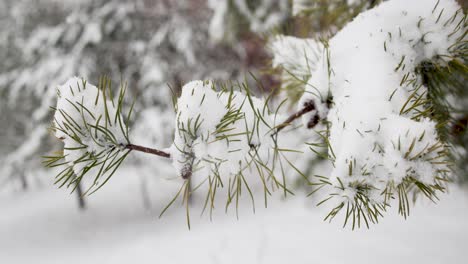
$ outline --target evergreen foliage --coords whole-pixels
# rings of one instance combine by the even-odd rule
[[[119,0],[51,1],[21,1],[3,1],[0,8],[0,100],[3,122],[10,125],[0,126],[0,133],[3,137],[1,150],[5,154],[0,156],[1,171],[0,182],[7,186],[16,186],[24,181],[22,175],[30,181],[36,182],[35,174],[41,166],[37,156],[57,147],[57,143],[45,130],[52,116],[48,106],[56,104],[56,86],[63,83],[71,76],[77,75],[90,80],[96,80],[104,73],[114,80],[125,79],[129,84],[128,94],[132,97],[138,97],[132,136],[138,137],[140,133],[147,135],[143,128],[152,127],[144,117],[158,112],[169,120],[174,113],[171,108],[169,82],[175,93],[179,92],[181,83],[194,79],[212,77],[222,80],[237,79],[245,67],[240,54],[243,48],[238,44],[230,46],[206,42],[209,37],[208,26],[211,20],[209,7],[190,1],[137,0],[132,2]],[[172,132],[168,128],[161,131],[152,130],[152,136],[145,139],[144,144],[161,144],[172,140]]]
[[[135,145],[130,141],[129,126],[133,106],[124,114],[126,85],[122,85],[114,97],[109,79],[102,77],[97,88],[82,80],[72,79],[61,87],[53,131],[65,144],[64,152],[44,159],[49,167],[64,166],[64,170],[57,175],[57,183],[73,187],[86,176],[95,177],[88,190],[96,191],[108,181],[131,151],[140,151],[171,159],[176,170],[184,181],[179,191],[163,212],[181,196],[186,207],[189,226],[189,200],[194,193],[201,192],[204,199],[204,210],[212,212],[218,199],[224,199],[226,211],[230,206],[238,208],[242,193],[247,194],[255,209],[255,200],[260,192],[266,207],[268,198],[278,189],[283,196],[293,195],[292,173],[298,175],[320,201],[318,205],[330,206],[330,210],[324,219],[330,221],[339,215],[343,218],[344,226],[359,227],[377,223],[395,202],[399,213],[405,218],[410,214],[411,201],[420,195],[436,202],[439,192],[444,192],[453,175],[460,175],[466,160],[467,133],[466,126],[466,49],[466,15],[461,8],[447,15],[456,7],[452,0],[436,1],[428,17],[413,17],[421,11],[413,7],[406,14],[395,5],[404,1],[394,0],[359,16],[351,23],[341,29],[358,12],[376,5],[377,1],[335,2],[325,4],[322,0],[308,6],[305,1],[292,1],[303,6],[295,13],[312,18],[326,17],[320,34],[306,40],[279,36],[272,45],[275,58],[273,64],[284,69],[282,87],[287,93],[253,96],[254,90],[246,83],[228,83],[216,85],[212,82],[195,81],[186,84],[175,104],[175,136],[171,148],[161,150]],[[352,53],[352,44],[345,42],[354,32],[359,38],[356,42],[366,47],[363,69],[371,68],[376,56],[381,59],[382,67],[376,68],[376,79],[359,79],[366,74],[349,61],[360,57]],[[401,15],[408,29],[386,24],[372,24],[372,17]],[[329,175],[317,175],[307,166],[316,162],[330,166]],[[293,46],[292,53],[280,54],[288,43]],[[298,108],[292,113],[286,106],[289,100]],[[302,125],[295,121],[300,118],[304,119]],[[357,76],[346,76],[347,70]],[[376,108],[383,106],[389,113]],[[281,54],[288,59],[277,59]],[[368,83],[377,86],[370,89]],[[392,86],[395,79],[399,85]],[[387,69],[389,73],[377,71]]]

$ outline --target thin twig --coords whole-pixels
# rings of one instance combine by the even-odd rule
[[[126,149],[138,151],[155,155],[160,156],[166,158],[170,158],[170,154],[166,152],[156,149],[146,147],[132,144],[129,144],[125,145],[125,147]]]
[[[281,131],[284,128],[289,125],[295,120],[299,118],[303,115],[316,109],[315,104],[313,101],[309,101],[305,103],[303,108],[297,112],[288,117],[284,122],[277,126],[275,134]]]

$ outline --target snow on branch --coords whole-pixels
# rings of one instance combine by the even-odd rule
[[[140,151],[171,159],[176,171],[185,181],[171,204],[181,193],[188,210],[188,197],[197,190],[205,190],[205,209],[213,210],[216,196],[223,190],[226,196],[226,208],[233,203],[237,205],[242,192],[249,195],[254,206],[256,187],[260,187],[266,199],[275,190],[281,190],[285,195],[291,192],[289,175],[295,173],[304,179],[306,184],[316,186],[322,199],[319,204],[331,204],[331,210],[325,219],[331,220],[341,212],[344,217],[344,224],[352,223],[353,228],[377,222],[395,198],[398,202],[398,210],[405,218],[409,213],[409,198],[421,194],[432,200],[437,199],[437,191],[445,191],[446,183],[450,179],[452,162],[449,145],[439,134],[439,129],[445,124],[434,118],[436,111],[426,81],[430,76],[421,77],[419,66],[426,63],[444,66],[466,56],[466,17],[454,0],[441,0],[429,5],[427,0],[392,0],[361,14],[329,40],[316,41],[291,38],[278,38],[274,45],[275,64],[306,80],[302,97],[298,103],[298,111],[288,117],[280,113],[285,101],[274,108],[270,98],[256,98],[246,83],[217,85],[212,82],[192,81],[184,86],[176,104],[175,133],[173,144],[165,151],[132,144],[129,139],[129,122],[133,106],[125,116],[123,104],[126,85],[121,85],[119,92],[114,97],[108,78],[101,78],[98,88],[74,77],[57,89],[59,98],[56,109],[54,127],[55,133],[65,144],[63,154],[45,158],[48,166],[67,166],[56,178],[63,185],[72,185],[87,175],[93,175],[94,181],[90,188],[96,190],[106,183],[131,151]],[[331,166],[328,175],[316,176],[317,181],[311,182],[303,167],[298,165],[304,157],[320,157]],[[303,125],[284,129],[302,117]],[[287,45],[292,45],[288,52],[284,50]],[[316,60],[309,63],[309,56]]]
[[[345,223],[350,217],[355,225],[356,215],[361,214],[367,224],[377,221],[393,198],[399,200],[399,212],[406,217],[409,213],[409,194],[421,193],[432,200],[437,199],[436,192],[444,190],[445,182],[450,178],[451,164],[447,142],[442,141],[437,130],[444,125],[433,120],[434,112],[429,91],[417,70],[418,65],[428,61],[444,66],[451,60],[460,59],[460,50],[466,42],[466,16],[454,0],[429,1],[423,0],[410,1],[392,0],[361,14],[328,41],[324,43],[325,49],[316,71],[312,73],[305,92],[300,101],[300,106],[311,101],[318,105],[323,104],[322,98],[328,95],[334,99],[330,110],[324,107],[324,113],[318,116],[326,116],[329,126],[328,134],[329,150],[333,168],[327,177],[320,177],[322,187],[327,187],[329,195],[323,202],[334,203],[335,207],[326,218],[334,218],[342,209],[346,208]],[[310,122],[313,114],[304,115],[304,123]]]
[[[57,177],[57,183],[73,187],[86,176],[95,178],[89,189],[95,191],[108,181],[131,151],[138,151],[171,159],[178,174],[184,179],[200,185],[207,184],[207,196],[214,195],[218,186],[226,190],[228,204],[241,196],[241,189],[246,189],[252,195],[250,188],[252,182],[262,186],[265,192],[271,194],[272,189],[284,189],[287,194],[286,167],[298,171],[290,160],[300,152],[296,147],[304,141],[287,139],[280,142],[278,132],[314,107],[307,107],[289,118],[278,114],[278,109],[269,109],[268,100],[253,97],[249,87],[244,84],[215,86],[212,82],[194,81],[185,85],[176,106],[175,137],[172,146],[166,151],[132,144],[129,139],[128,121],[131,117],[132,107],[124,118],[122,110],[126,87],[122,85],[115,100],[112,94],[110,79],[101,78],[98,88],[81,79],[75,77],[58,87],[58,101],[55,110],[54,129],[56,137],[64,142],[63,154],[46,157],[45,164],[50,167],[63,166],[67,167]],[[186,188],[191,185],[183,183]]]
[[[56,182],[62,186],[66,185],[76,187],[86,174],[95,178],[88,190],[96,191],[108,181],[132,150],[148,153],[168,158],[169,154],[163,151],[135,145],[130,143],[128,121],[131,117],[133,106],[129,110],[124,119],[123,112],[123,104],[127,86],[122,83],[116,96],[112,95],[111,81],[106,77],[101,78],[98,87],[88,84],[85,80],[75,77],[70,79],[64,84],[57,88],[57,106],[53,108],[55,112],[53,129],[56,137],[64,142],[63,153],[45,157],[44,163],[49,167],[63,166],[67,167],[56,176]]]
[[[205,185],[206,193],[206,201],[210,201],[210,209],[214,208],[214,197],[218,189],[224,189],[227,196],[227,206],[234,201],[238,201],[242,189],[246,190],[254,201],[254,195],[251,190],[252,186],[260,187],[266,194],[270,195],[274,189],[283,190],[285,195],[290,192],[286,172],[297,173],[306,178],[295,166],[293,156],[303,154],[302,150],[298,146],[305,144],[293,131],[277,134],[283,129],[306,112],[311,111],[312,107],[308,107],[288,117],[278,114],[278,109],[269,109],[268,99],[257,98],[251,95],[250,88],[244,84],[215,86],[212,82],[194,81],[184,85],[180,98],[177,103],[177,112],[175,126],[175,139],[170,151],[174,166],[182,178],[192,180],[198,188]],[[291,135],[295,136],[300,141],[291,139]]]

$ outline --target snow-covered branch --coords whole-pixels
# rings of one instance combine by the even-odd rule
[[[376,8],[361,14],[327,42],[317,70],[312,72],[299,105],[314,101],[318,105],[323,104],[323,97],[330,95],[334,101],[329,111],[325,106],[323,114],[328,121],[329,151],[333,167],[324,185],[328,188],[329,196],[324,201],[335,202],[336,206],[329,216],[333,218],[341,209],[346,207],[346,219],[357,213],[363,213],[370,222],[376,222],[393,197],[399,199],[399,212],[406,217],[408,213],[408,195],[419,191],[432,200],[436,198],[436,191],[443,191],[446,181],[450,178],[451,166],[448,145],[439,136],[438,130],[443,124],[432,118],[435,114],[430,92],[417,71],[418,66],[426,61],[431,61],[443,67],[451,60],[459,59],[460,45],[466,42],[466,16],[454,0],[430,1],[410,1],[394,0],[383,3]],[[314,117],[310,114],[303,117],[305,125]]]
[[[353,227],[377,222],[396,198],[399,212],[405,217],[409,214],[409,198],[421,194],[432,200],[437,199],[437,192],[445,190],[446,183],[451,177],[453,163],[449,141],[442,137],[440,131],[444,124],[437,116],[433,92],[428,85],[431,74],[422,75],[420,67],[427,63],[446,67],[455,61],[466,59],[466,17],[454,0],[440,0],[428,5],[426,0],[392,0],[361,14],[329,40],[319,40],[279,37],[273,42],[274,66],[282,67],[291,76],[304,81],[304,89],[295,114],[282,110],[285,101],[279,104],[271,103],[271,97],[256,97],[247,84],[240,83],[219,85],[205,81],[193,81],[185,84],[177,101],[173,144],[166,150],[159,150],[130,143],[128,120],[131,116],[132,106],[127,115],[123,115],[123,99],[126,89],[124,84],[114,99],[107,79],[103,78],[97,88],[75,77],[59,87],[59,99],[56,109],[55,122],[56,136],[64,141],[64,154],[57,157],[49,157],[48,164],[69,166],[57,178],[65,184],[74,172],[78,181],[88,174],[97,175],[92,186],[96,190],[107,181],[131,151],[136,150],[171,159],[176,172],[185,180],[181,189],[186,203],[189,195],[197,190],[205,190],[205,207],[214,208],[215,197],[222,189],[226,195],[226,207],[238,199],[244,189],[254,201],[256,187],[260,187],[266,199],[275,190],[281,190],[285,195],[292,192],[290,174],[300,175],[307,184],[318,187],[321,204],[331,204],[330,212],[325,218],[331,220],[343,211],[345,225],[351,221]],[[308,160],[320,160],[330,168],[326,175],[316,176],[312,182],[309,176],[313,174],[297,164],[304,157]],[[302,126],[295,121],[300,118],[304,121]],[[104,176],[105,180],[98,184],[98,179]],[[57,163],[61,159],[65,159],[65,163]]]

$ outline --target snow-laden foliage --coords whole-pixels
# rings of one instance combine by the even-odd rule
[[[243,191],[249,193],[254,206],[254,191],[264,190],[265,200],[276,190],[284,190],[284,194],[291,193],[289,189],[292,181],[301,178],[308,182],[307,178],[301,171],[306,168],[311,155],[304,155],[307,149],[304,142],[309,141],[312,137],[297,129],[287,129],[279,133],[287,124],[280,123],[287,118],[280,114],[279,109],[269,109],[268,98],[263,99],[252,96],[249,87],[244,84],[216,86],[211,82],[194,81],[184,85],[181,96],[177,99],[175,122],[175,136],[172,146],[166,150],[159,150],[132,144],[134,137],[130,136],[128,122],[131,116],[132,107],[126,116],[122,112],[126,86],[122,86],[116,95],[112,96],[110,81],[106,78],[101,79],[98,87],[88,84],[85,80],[74,77],[58,88],[58,101],[55,110],[54,126],[55,136],[64,142],[64,152],[45,157],[45,164],[50,167],[66,166],[56,177],[56,182],[63,186],[74,187],[85,178],[95,179],[86,187],[94,192],[107,182],[131,151],[140,151],[171,159],[172,163],[178,174],[184,181],[184,198],[196,191],[190,189],[192,185],[205,192],[206,198],[205,208],[215,208],[215,194],[225,193],[226,206],[234,202],[237,204]],[[167,122],[154,124],[159,128]],[[165,140],[158,139],[162,144]]]
[[[122,106],[127,86],[122,86],[116,99],[113,98],[110,81],[106,78],[102,78],[98,87],[87,83],[83,80],[75,77],[70,79],[65,83],[57,88],[58,100],[55,108],[54,123],[53,129],[57,138],[64,142],[63,155],[46,157],[48,166],[62,165],[58,161],[64,161],[68,168],[62,171],[57,177],[57,183],[64,185],[77,185],[86,174],[93,174],[95,179],[90,188],[99,188],[103,183],[98,181],[103,177],[110,178],[131,150],[124,148],[129,144],[128,127],[122,115]],[[127,116],[131,115],[131,109]]]
[[[465,18],[456,2],[451,0],[437,1],[428,6],[426,1],[406,1],[394,0],[385,3],[376,8],[361,14],[325,44],[325,50],[316,70],[308,81],[306,91],[299,104],[299,109],[304,104],[312,102],[317,106],[318,113],[312,112],[303,117],[305,125],[318,115],[328,120],[329,152],[333,167],[327,178],[329,192],[339,209],[347,206],[347,215],[362,210],[371,221],[376,221],[380,210],[386,206],[391,198],[398,197],[400,212],[406,216],[408,212],[407,203],[409,190],[420,191],[431,199],[435,199],[435,191],[442,190],[450,172],[450,164],[446,142],[442,141],[438,133],[438,127],[445,125],[432,120],[434,114],[427,87],[416,68],[422,63],[429,60],[442,65],[453,59],[457,59],[459,47],[466,35]],[[326,98],[333,98],[330,108]]]
[[[286,189],[290,180],[294,178],[293,174],[300,173],[293,163],[299,163],[300,157],[304,152],[304,142],[309,139],[299,131],[294,129],[279,134],[277,129],[281,122],[286,120],[286,116],[279,114],[279,109],[269,109],[267,100],[252,96],[249,88],[244,85],[222,86],[217,92],[213,82],[192,81],[184,86],[180,97],[177,103],[177,112],[175,124],[175,135],[174,142],[170,149],[174,167],[183,178],[193,180],[197,185],[204,182],[209,182],[210,191],[219,185],[229,192],[228,200],[239,193],[242,185],[248,188],[252,185],[262,185],[269,194],[271,185],[275,189]]]
[[[43,131],[51,117],[50,105],[55,105],[57,85],[65,83],[70,76],[81,76],[88,80],[96,80],[105,72],[114,80],[124,79],[129,82],[129,93],[139,98],[136,103],[136,109],[155,108],[165,116],[172,115],[171,90],[166,84],[170,83],[175,94],[180,89],[179,84],[189,80],[209,77],[223,80],[236,79],[243,69],[239,50],[207,42],[210,19],[208,7],[187,1],[140,0],[136,1],[107,0],[89,1],[43,1],[6,1],[0,12],[0,102],[3,111],[2,120],[11,125],[0,127],[2,138],[2,151],[6,153],[0,157],[2,177],[12,179],[23,171],[27,174],[41,166],[33,158],[53,147],[51,136]],[[141,118],[138,110],[135,114],[135,125],[142,127],[152,120]],[[164,141],[171,141],[173,132],[169,126],[163,126]],[[136,129],[133,136],[142,137],[147,133]],[[39,140],[41,144],[23,145],[33,139]],[[198,12],[208,14],[200,17]]]
[[[399,213],[406,217],[409,213],[409,198],[422,194],[432,200],[437,199],[437,191],[445,191],[445,183],[450,179],[453,163],[450,143],[444,135],[443,125],[431,85],[432,75],[424,68],[427,64],[443,67],[466,59],[466,17],[454,0],[439,0],[430,5],[424,0],[411,1],[392,0],[361,14],[330,39],[314,40],[280,36],[272,41],[273,65],[283,68],[283,82],[286,75],[304,82],[302,96],[297,104],[298,112],[288,115],[282,108],[287,102],[273,103],[272,97],[254,97],[248,84],[235,84],[217,85],[213,82],[191,81],[184,86],[175,105],[174,138],[172,146],[162,151],[134,145],[129,142],[128,128],[120,115],[122,99],[120,95],[115,111],[111,110],[116,129],[120,127],[126,141],[120,140],[112,128],[94,125],[103,131],[102,137],[76,136],[81,145],[72,145],[73,151],[89,156],[93,163],[88,167],[77,166],[76,156],[67,161],[67,154],[50,160],[53,166],[61,158],[74,168],[81,180],[85,169],[101,163],[104,172],[114,169],[114,165],[106,168],[106,159],[95,158],[101,151],[142,151],[171,159],[175,170],[184,181],[172,204],[182,192],[187,209],[190,196],[199,189],[205,191],[205,208],[213,209],[217,194],[226,193],[226,207],[246,192],[254,201],[256,189],[251,186],[261,186],[265,199],[277,189],[290,194],[291,173],[299,175],[309,184],[315,186],[320,204],[331,203],[331,210],[326,219],[332,219],[342,212],[346,223],[351,221],[353,227],[377,222],[386,210],[397,200]],[[67,125],[63,131],[78,131],[95,121],[99,124],[99,116],[108,115],[105,98],[92,121],[83,113],[84,100],[97,103],[100,95],[85,99],[86,92],[78,93],[78,101],[73,91],[59,100],[57,112],[72,98],[72,102],[81,102],[81,106],[67,110],[75,111],[80,122],[76,124],[62,115],[61,122]],[[310,179],[314,171],[303,163],[315,164],[321,159],[328,170]],[[93,142],[103,144],[103,149],[91,147]],[[105,96],[107,85],[99,84]],[[301,117],[303,121],[301,126],[294,121]]]

